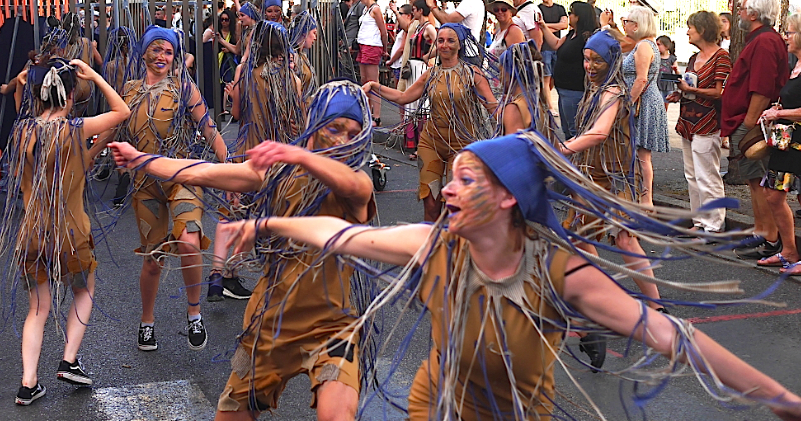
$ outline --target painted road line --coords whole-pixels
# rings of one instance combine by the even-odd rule
[[[710,323],[714,322],[749,319],[771,317],[788,315],[801,314],[801,309],[793,309],[791,310],[781,310],[769,312],[726,315],[704,317],[688,318],[686,320],[694,324]]]
[[[209,420],[214,418],[215,408],[205,396],[198,386],[186,380],[149,383],[120,387],[111,387],[95,389],[91,397],[96,401],[100,419],[111,420],[135,420],[140,421],[173,420],[177,421],[192,420]]]

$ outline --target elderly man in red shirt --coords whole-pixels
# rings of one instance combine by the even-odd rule
[[[721,136],[731,136],[731,154],[735,156],[741,155],[738,144],[748,131],[755,128],[761,113],[777,100],[783,86],[789,78],[788,55],[784,40],[772,27],[780,9],[779,0],[740,0],[739,9],[739,24],[741,29],[749,32],[746,38],[746,45],[740,54],[726,83],[722,98],[721,123]],[[747,180],[750,191],[755,223],[754,230],[757,237],[748,247],[737,251],[738,257],[756,259],[771,256],[781,251],[782,247],[777,228],[766,199],[766,195],[760,181],[766,173],[767,164],[766,160],[751,160],[744,157],[739,163],[739,171],[742,178]]]

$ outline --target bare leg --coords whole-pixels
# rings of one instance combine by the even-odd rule
[[[317,390],[317,415],[318,421],[351,421],[355,419],[358,403],[358,393],[351,387],[339,381],[325,381]]]
[[[161,272],[161,266],[153,258],[147,257],[143,261],[142,270],[140,276],[140,292],[142,304],[142,310],[141,323],[154,323],[154,309],[156,297],[158,289]]]
[[[436,221],[439,217],[441,213],[442,205],[441,201],[437,200],[430,194],[423,199],[424,209],[424,220],[427,222],[432,222]]]
[[[795,262],[799,260],[799,254],[796,247],[793,213],[786,201],[787,192],[771,189],[764,189],[766,197],[766,201],[771,211],[781,239],[783,244],[782,254],[789,262]]]
[[[375,65],[370,65],[360,64],[362,84],[364,84],[370,81],[379,81],[379,66]],[[368,95],[368,99],[370,104],[373,118],[380,119],[381,111],[381,99],[374,95]]]
[[[37,287],[29,292],[29,311],[23,328],[22,341],[22,357],[23,369],[22,386],[29,387],[33,387],[37,384],[38,378],[38,364],[41,352],[44,328],[48,318],[51,306],[51,296],[49,284],[47,283],[37,285]]]
[[[178,252],[181,256],[181,269],[186,289],[187,299],[189,303],[200,303],[202,272],[202,258],[200,254],[200,232],[189,233],[184,229],[178,239]],[[187,312],[190,316],[200,314],[200,306],[199,305],[188,305]]]
[[[625,232],[621,232],[616,239],[616,245],[625,251],[637,254],[644,255],[644,251],[640,245],[638,239],[630,236]],[[646,259],[623,255],[623,259],[627,264],[630,269],[635,270],[647,276],[654,276],[653,270],[649,268],[650,262]],[[650,298],[658,300],[660,296],[657,286],[654,284],[636,279],[633,279],[643,294]],[[648,305],[655,309],[663,307],[664,306],[649,301]]]
[[[224,265],[228,258],[228,254],[229,250],[226,246],[231,234],[228,234],[227,231],[222,230],[223,222],[219,221],[216,228],[215,233],[214,245],[213,246],[214,258],[211,271],[222,273],[225,275],[231,273],[223,273],[224,266]]]
[[[748,184],[751,195],[752,206],[754,214],[754,222],[755,220],[754,231],[756,234],[761,235],[769,241],[774,242],[779,239],[779,231],[770,206],[767,201],[766,197],[765,188],[759,185],[761,179],[749,179]]]
[[[654,175],[653,171],[651,151],[643,148],[637,148],[637,155],[642,176],[642,192],[640,198],[640,203],[647,206],[653,207],[653,179]]]
[[[70,308],[67,320],[66,331],[67,339],[64,350],[63,360],[70,362],[75,362],[77,358],[77,354],[79,349],[87,327],[93,306],[93,301],[95,281],[95,275],[93,271],[87,276],[86,283],[86,288],[77,288],[73,287],[73,302]]]
[[[544,86],[548,87],[548,91],[546,96],[548,100],[548,105],[549,109],[553,110],[555,109],[552,103],[552,100],[551,93],[554,88],[554,82],[552,77],[550,76],[544,76]]]

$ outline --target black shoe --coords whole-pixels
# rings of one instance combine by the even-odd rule
[[[93,384],[92,380],[84,371],[82,365],[78,359],[75,363],[70,363],[66,360],[62,360],[59,365],[57,376],[58,379],[76,385],[88,386]]]
[[[144,326],[140,324],[138,338],[138,348],[143,351],[153,351],[159,349],[155,338],[154,327],[152,326]]]
[[[15,401],[16,404],[26,406],[31,404],[35,400],[45,395],[46,391],[45,387],[38,383],[34,388],[22,386],[19,389]]]
[[[207,341],[207,335],[205,327],[203,323],[202,319],[192,321],[188,321],[187,330],[188,343],[191,350],[201,350],[206,347]]]
[[[670,315],[671,313],[664,307],[659,307],[661,308],[657,308],[656,311],[665,314]]]
[[[772,256],[782,251],[783,248],[781,239],[774,245],[765,240],[759,245],[746,249],[736,249],[735,254],[742,259],[760,259]]]
[[[606,355],[606,339],[600,335],[595,333],[591,333],[580,339],[579,349],[590,357],[590,366],[597,368],[592,370],[595,374],[603,365]]]
[[[250,298],[252,291],[248,290],[243,286],[239,277],[223,277],[222,281],[223,291],[223,295],[230,298],[241,300],[245,300]]]
[[[223,282],[222,274],[216,272],[211,274],[208,279],[209,287],[208,285],[207,302],[218,302],[224,300],[223,294],[224,294],[222,283]]]
[[[740,250],[746,251],[758,246],[765,242],[765,238],[759,235],[752,235],[752,236],[742,240],[740,240],[740,245],[734,249],[735,251]]]

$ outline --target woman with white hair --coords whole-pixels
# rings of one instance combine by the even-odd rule
[[[624,60],[622,65],[625,82],[629,90],[635,121],[633,136],[635,140],[642,177],[642,193],[639,201],[646,206],[653,206],[653,169],[651,161],[651,152],[669,152],[667,120],[666,113],[657,84],[660,59],[658,48],[655,42],[656,30],[655,18],[651,9],[640,6],[633,6],[623,21],[624,30],[628,38],[636,42],[634,49]]]

